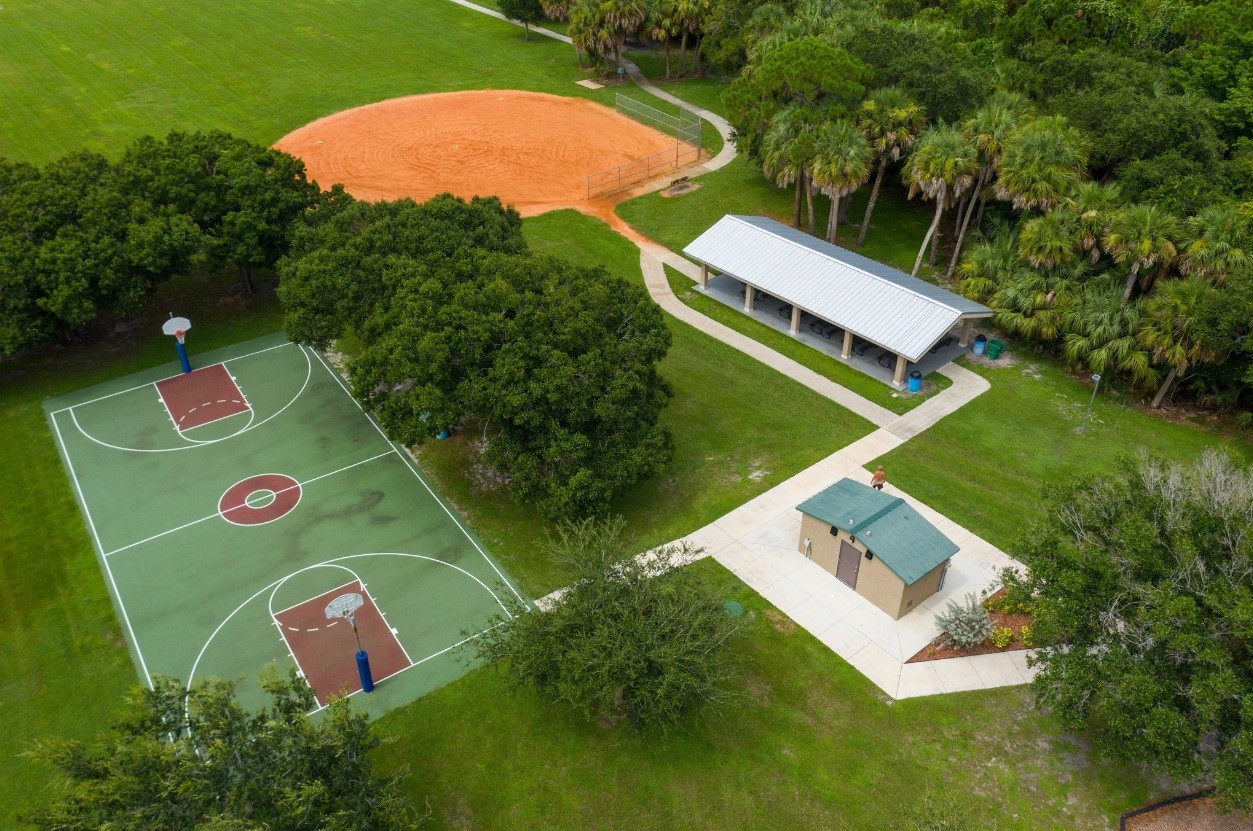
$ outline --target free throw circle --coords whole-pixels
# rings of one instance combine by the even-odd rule
[[[299,483],[291,477],[281,474],[262,474],[247,478],[231,486],[220,498],[218,510],[221,516],[230,523],[243,526],[260,525],[279,519],[294,509],[300,500],[302,493]]]

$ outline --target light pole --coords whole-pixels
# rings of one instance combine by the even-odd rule
[[[1079,430],[1081,434],[1085,433],[1088,421],[1099,386],[1101,378],[1100,374],[1094,374],[1091,379],[1095,382],[1093,390],[1083,421]]]

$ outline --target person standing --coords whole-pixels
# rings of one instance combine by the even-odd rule
[[[882,465],[880,465],[873,474],[871,484],[872,487],[877,490],[882,490],[886,481],[886,474]]]

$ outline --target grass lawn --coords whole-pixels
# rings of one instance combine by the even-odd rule
[[[696,282],[666,265],[666,275],[672,290],[680,300],[708,317],[764,344],[827,378],[896,413],[904,413],[916,407],[940,390],[947,388],[953,383],[940,373],[932,373],[925,377],[929,388],[918,395],[900,395],[883,383],[745,314],[693,289]]]
[[[625,56],[639,67],[642,72],[658,87],[700,109],[708,110],[725,117],[726,111],[720,97],[733,78],[726,76],[707,76],[669,80],[665,80],[665,63],[664,52],[659,49],[628,51]],[[676,46],[672,54],[672,70],[677,73],[679,52]],[[689,63],[691,59],[691,48],[689,48]]]
[[[1246,464],[1253,462],[1253,445],[1243,438],[1228,439],[1190,425],[1177,424],[1111,399],[1105,386],[1098,396],[1085,434],[1077,433],[1091,395],[1091,387],[1079,383],[1052,361],[1014,350],[1010,343],[1012,365],[966,364],[989,380],[992,388],[957,412],[880,459],[895,484],[1003,549],[1009,549],[1030,523],[1042,517],[1040,496],[1043,485],[1113,468],[1119,456],[1131,456],[1141,448],[1181,462],[1195,459],[1205,447],[1221,447]]]
[[[951,795],[976,812],[967,828],[986,831],[1117,828],[1116,815],[1155,794],[1134,770],[1092,760],[1073,737],[1063,736],[1030,706],[1027,690],[1016,688],[887,702],[871,683],[714,562],[695,565],[747,608],[736,654],[742,665],[738,704],[683,731],[652,737],[590,725],[527,692],[515,692],[500,672],[483,668],[376,722],[380,735],[396,737],[376,753],[384,768],[409,767],[408,790],[419,804],[430,801],[434,828],[583,829],[835,829],[843,831],[901,828],[906,811],[928,792]]]
[[[578,69],[572,46],[533,33],[527,42],[520,27],[469,11],[445,0],[291,0],[282,3],[233,0],[211,3],[170,3],[163,0],[87,3],[76,0],[11,0],[3,5],[0,49],[0,155],[41,164],[73,150],[87,148],[113,156],[134,137],[177,130],[222,129],[267,145],[304,124],[333,112],[397,96],[465,89],[523,89],[589,98],[613,107],[613,87],[590,91],[573,83],[588,74]],[[664,105],[631,86],[632,94],[658,106]]]
[[[870,423],[718,341],[668,318],[674,343],[661,371],[676,392],[662,418],[675,437],[676,457],[662,478],[641,484],[620,498],[614,508],[624,516],[640,550],[675,539],[711,521],[873,429]],[[517,506],[504,488],[495,487],[474,473],[474,459],[464,446],[474,437],[467,433],[447,442],[426,444],[420,451],[421,461],[435,476],[441,490],[464,512],[491,549],[530,592],[537,595],[563,585],[568,576],[556,570],[544,553],[546,529],[532,511]],[[640,283],[638,249],[603,223],[572,211],[562,211],[524,220],[524,231],[532,248],[587,265],[603,265],[614,278]]]

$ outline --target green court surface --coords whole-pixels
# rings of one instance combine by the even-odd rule
[[[362,411],[321,355],[276,335],[198,356],[191,333],[187,344],[197,370],[222,363],[246,403],[246,410],[180,432],[175,425],[178,414],[157,391],[156,382],[180,374],[176,363],[49,401],[45,407],[142,681],[160,673],[191,682],[208,677],[248,678],[240,688],[244,702],[261,702],[258,672],[271,661],[283,671],[299,661],[274,615],[359,579],[404,652],[408,666],[379,682],[374,694],[352,696],[374,716],[456,678],[467,669],[450,650],[522,593],[414,468],[410,460]],[[342,681],[356,683],[355,649],[307,630],[300,649],[343,651]],[[268,475],[270,481],[295,481],[286,492],[241,482]],[[246,493],[246,507],[231,510],[228,493]]]

